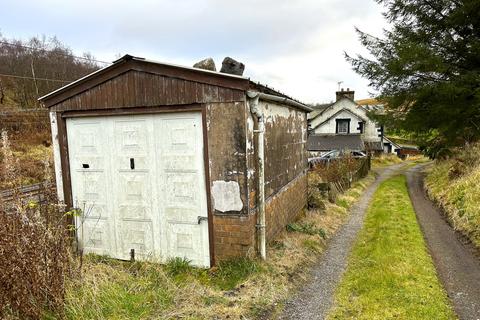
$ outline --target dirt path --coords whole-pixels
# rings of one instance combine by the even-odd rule
[[[323,257],[312,270],[310,282],[291,300],[287,302],[283,313],[278,319],[324,319],[332,304],[335,290],[346,268],[348,255],[359,231],[363,225],[364,218],[371,198],[380,183],[395,173],[404,165],[401,164],[388,167],[381,171],[379,176],[373,184],[368,187],[358,201],[351,209],[351,216],[347,222],[334,236],[331,240]]]
[[[438,208],[428,199],[423,189],[423,179],[422,170],[423,166],[418,166],[408,170],[406,173],[410,196],[420,224],[440,278],[453,304],[455,310],[460,319],[480,319],[480,261],[474,254],[471,246],[467,244],[462,243],[459,236],[444,219],[442,214]]]

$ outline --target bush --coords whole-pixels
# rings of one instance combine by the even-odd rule
[[[342,179],[351,179],[354,173],[359,169],[362,164],[362,161],[351,156],[346,156],[339,159],[324,163],[318,164],[313,168],[313,172],[317,173],[325,182],[338,182]]]
[[[323,209],[325,206],[324,201],[327,197],[328,192],[327,185],[320,176],[317,172],[308,172],[308,181],[307,198],[308,208],[318,208]]]
[[[12,201],[0,202],[0,318],[7,318],[36,319],[40,318],[49,310],[61,315],[63,311],[63,307],[65,284],[65,277],[69,270],[70,261],[69,248],[69,237],[66,217],[63,213],[63,206],[58,205],[48,178],[45,184],[44,202],[40,203],[23,199],[20,194],[15,193]],[[7,135],[2,132],[2,142],[3,166],[7,178],[14,179],[17,171],[16,164],[13,160]],[[50,177],[49,167],[46,163],[45,177]]]

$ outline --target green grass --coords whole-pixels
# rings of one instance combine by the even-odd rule
[[[66,296],[66,319],[130,319],[161,318],[175,308],[176,299],[196,299],[196,302],[208,307],[225,303],[226,299],[217,293],[235,289],[250,276],[256,273],[260,273],[262,269],[256,260],[240,258],[220,262],[217,268],[210,270],[193,267],[187,259],[175,258],[168,260],[166,264],[162,265],[154,263],[121,261],[97,255],[87,255],[84,259],[83,275],[69,284]],[[196,294],[197,290],[205,291],[203,295]]]
[[[469,150],[465,150],[458,153],[455,158],[441,161],[436,161],[427,174],[425,181],[425,185],[428,192],[429,196],[443,207],[451,223],[457,231],[458,230],[468,237],[477,248],[480,248],[480,212],[479,208],[480,198],[480,185],[478,182],[480,178],[480,143]]]
[[[90,256],[86,258],[87,268],[84,272],[83,279],[70,285],[66,295],[66,319],[143,319],[152,314],[168,308],[173,304],[174,284],[156,264],[122,262],[109,259]]]
[[[364,227],[360,233],[349,259],[348,267],[343,279],[337,290],[335,298],[335,304],[329,315],[329,319],[456,319],[447,297],[437,277],[432,260],[428,253],[409,198],[404,176],[396,176],[382,183],[376,192],[368,211]]]
[[[245,258],[239,258],[220,262],[213,268],[208,270],[193,267],[188,260],[177,258],[171,259],[162,265],[154,263],[121,261],[102,256],[92,255],[85,255],[81,269],[77,261],[72,267],[73,277],[67,277],[65,309],[65,319],[250,319],[263,318],[278,311],[286,299],[305,278],[309,268],[323,251],[328,239],[342,224],[348,215],[346,208],[328,202],[323,210],[317,209],[308,212],[293,224],[292,232],[284,231],[268,246],[268,261]],[[373,181],[374,177],[371,173],[367,178],[357,182],[339,198],[345,200],[345,206],[352,204],[369,184]],[[46,315],[45,319],[60,319],[59,315]]]
[[[245,258],[238,258],[234,259],[220,262],[217,269],[212,273],[210,277],[210,281],[211,285],[221,290],[231,290],[246,279],[251,275],[258,272],[262,271],[260,264],[256,261],[251,259]]]

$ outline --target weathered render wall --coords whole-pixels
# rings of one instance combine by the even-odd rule
[[[245,107],[245,102],[232,102],[228,103],[215,103],[207,104],[207,120],[209,163],[212,203],[215,214],[247,214],[246,180],[245,178],[246,166],[246,157],[245,152],[246,148]]]
[[[214,208],[214,248],[217,261],[237,256],[247,256],[256,254],[257,188],[257,157],[256,134],[254,130],[256,123],[251,114],[247,102],[237,103],[212,103],[207,105],[207,119],[210,174],[212,193],[212,204]],[[265,114],[265,175],[267,240],[270,240],[290,222],[292,222],[305,206],[307,199],[306,189],[307,185],[306,175],[307,163],[306,156],[307,118],[305,112],[281,104],[260,101],[260,105]]]
[[[300,213],[306,205],[307,198],[306,189],[307,183],[306,179],[307,161],[306,145],[307,133],[307,114],[303,111],[273,102],[260,101],[260,106],[264,112],[265,120],[265,183],[267,240],[270,240]],[[250,211],[256,214],[257,204],[256,145],[256,135],[253,131],[257,121],[249,116],[247,122],[247,156],[249,199],[249,205]]]
[[[215,103],[207,104],[207,122],[211,195],[213,211],[213,228],[215,260],[223,260],[233,257],[251,255],[255,254],[255,217],[248,213],[248,192],[246,175],[247,169],[246,148],[246,116],[247,112],[246,101],[241,102]]]

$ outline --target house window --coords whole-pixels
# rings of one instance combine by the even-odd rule
[[[350,132],[350,119],[336,119],[336,133],[339,134],[349,134]]]
[[[357,131],[358,129],[359,133],[363,134],[364,132],[364,122],[358,122],[358,126]]]

